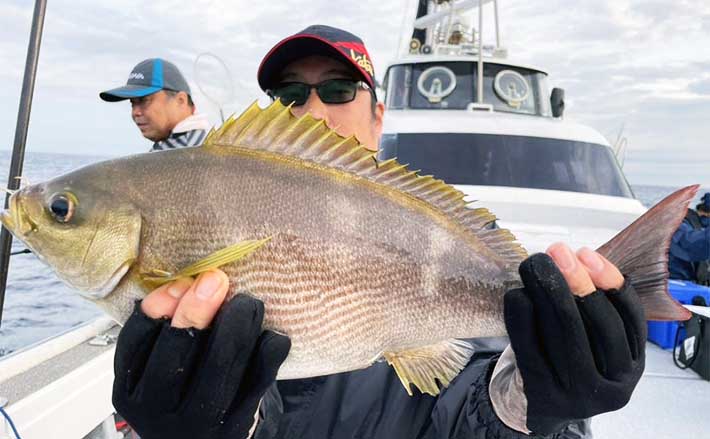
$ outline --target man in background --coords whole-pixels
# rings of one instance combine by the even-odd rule
[[[191,96],[189,85],[177,67],[168,61],[158,58],[144,60],[136,65],[129,75],[126,85],[99,93],[101,99],[108,102],[130,100],[132,118],[144,137],[154,142],[151,151],[155,151],[202,145],[210,126],[205,115],[198,114]]]
[[[669,255],[669,269],[671,278],[690,281],[703,285],[710,285],[710,193],[705,193],[695,210],[689,208],[685,218],[673,236],[671,243]]]

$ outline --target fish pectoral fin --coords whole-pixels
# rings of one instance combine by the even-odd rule
[[[168,282],[174,278],[174,274],[170,272],[158,269],[149,269],[140,271],[140,278],[144,284],[148,289],[152,290]]]
[[[382,355],[394,369],[408,394],[412,396],[411,384],[416,385],[422,393],[427,393],[433,396],[439,395],[440,390],[436,380],[444,387],[448,386],[452,379],[465,367],[473,353],[473,346],[463,341],[454,339],[445,341],[432,345],[396,352],[386,352]]]
[[[141,277],[144,283],[154,288],[182,277],[193,277],[198,275],[211,269],[218,268],[225,265],[239,260],[249,255],[268,242],[271,237],[265,239],[244,241],[217,251],[202,259],[184,268],[176,273],[171,273],[166,271],[155,269],[148,270],[141,273]]]
[[[142,276],[147,277],[164,278],[173,276],[173,273],[166,271],[158,269],[151,269],[140,272]]]

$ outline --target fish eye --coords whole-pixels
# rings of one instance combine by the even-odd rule
[[[58,222],[65,223],[69,222],[73,216],[75,205],[73,198],[65,194],[57,194],[52,197],[49,203],[49,209],[52,215]]]

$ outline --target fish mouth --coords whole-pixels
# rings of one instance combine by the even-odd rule
[[[14,231],[15,225],[14,227],[14,222],[11,214],[9,210],[5,210],[0,213],[0,221],[5,228],[12,233]]]
[[[15,234],[19,224],[20,220],[18,215],[17,196],[14,194],[10,196],[8,204],[8,208],[0,213],[0,221],[7,230],[14,234]]]
[[[7,230],[20,239],[26,236],[31,232],[36,230],[36,225],[29,217],[22,205],[19,195],[16,193],[9,198],[8,208],[0,213],[0,221]]]

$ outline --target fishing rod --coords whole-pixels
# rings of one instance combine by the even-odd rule
[[[11,163],[7,186],[10,191],[18,189],[20,182],[19,178],[22,174],[27,134],[34,88],[46,6],[46,0],[35,0],[35,4],[32,21],[19,108]],[[4,226],[0,233],[0,325],[1,325],[10,256],[11,252],[12,236]],[[9,208],[9,192],[5,198],[5,209]]]
[[[195,80],[200,90],[219,110],[222,123],[225,123],[225,118],[223,108],[234,100],[234,91],[233,76],[230,70],[222,59],[218,56],[208,52],[203,52],[196,57],[193,67]]]

